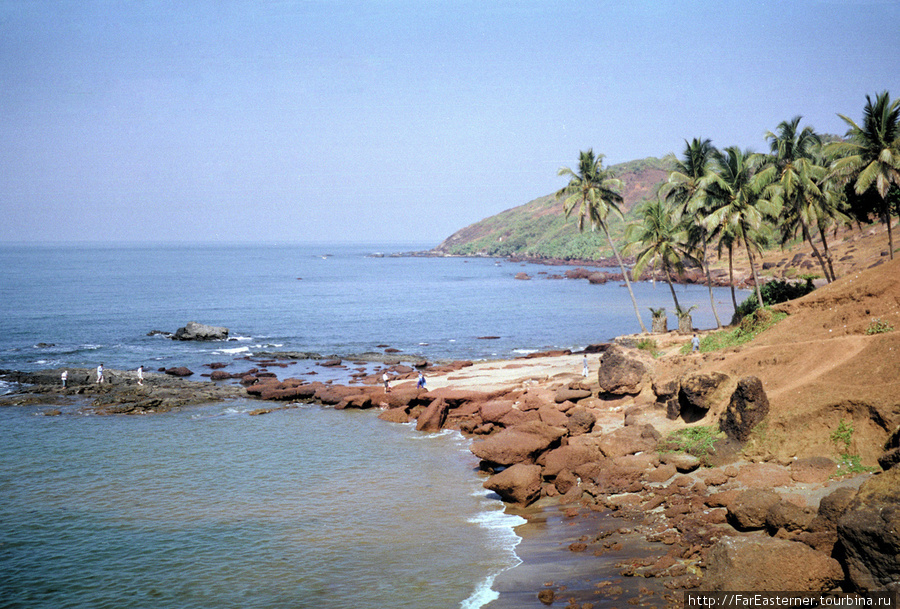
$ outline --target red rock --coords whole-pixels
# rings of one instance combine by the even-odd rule
[[[532,462],[537,455],[544,451],[565,434],[565,429],[551,427],[539,422],[535,421],[504,430],[482,441],[473,442],[470,446],[470,451],[483,460],[492,463],[503,465],[511,465],[517,463]]]
[[[418,417],[416,430],[431,433],[439,431],[442,427],[447,417],[449,406],[443,397],[433,401],[422,414]]]
[[[701,589],[712,591],[828,591],[837,589],[844,578],[842,567],[836,560],[801,543],[770,538],[758,538],[727,537],[720,540],[707,555],[707,568]]]
[[[607,457],[614,457],[655,450],[661,435],[650,425],[643,426],[632,426],[619,428],[608,434],[603,435],[600,440],[600,448]]]
[[[537,465],[530,465],[522,463],[517,463],[497,474],[493,475],[484,482],[484,487],[497,493],[505,501],[521,505],[527,505],[539,498],[541,491],[541,467]]]
[[[796,460],[791,463],[790,469],[792,479],[797,482],[804,483],[823,483],[829,480],[832,474],[836,471],[837,467],[836,463],[827,457],[810,457]]]

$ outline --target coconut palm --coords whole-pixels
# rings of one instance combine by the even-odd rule
[[[861,196],[873,187],[881,199],[881,215],[888,229],[890,259],[893,259],[893,238],[891,226],[891,207],[888,201],[888,194],[892,186],[900,187],[900,98],[891,102],[888,91],[884,91],[876,96],[874,103],[867,94],[862,127],[846,116],[838,114],[849,126],[847,140],[829,145],[829,152],[839,157],[834,164],[834,173],[853,183],[856,195]]]
[[[635,264],[632,270],[634,276],[638,278],[648,265],[652,268],[659,266],[662,270],[672,295],[677,313],[682,311],[672,280],[672,271],[681,276],[684,272],[684,260],[698,261],[691,248],[686,243],[686,233],[677,222],[677,215],[660,199],[642,204],[638,211],[640,220],[629,225],[626,229],[627,250],[641,248],[635,256]]]
[[[569,176],[569,183],[555,194],[557,198],[566,197],[564,204],[566,218],[578,205],[578,227],[581,232],[588,224],[592,231],[598,226],[603,230],[620,267],[642,332],[647,334],[647,329],[642,321],[628,275],[619,253],[610,234],[607,223],[610,211],[622,218],[622,213],[618,206],[623,200],[619,190],[622,186],[621,181],[615,178],[609,170],[603,168],[603,154],[595,156],[590,148],[588,151],[580,151],[578,171],[565,167],[558,169],[558,176]]]
[[[758,174],[758,179],[769,183],[763,195],[781,210],[781,241],[783,245],[792,240],[798,230],[811,248],[823,271],[826,281],[831,282],[834,278],[822,254],[813,242],[812,233],[820,224],[827,209],[822,205],[825,195],[819,187],[826,174],[826,167],[817,163],[817,152],[821,145],[821,139],[809,125],[799,131],[800,115],[789,121],[782,121],[776,129],[776,133],[766,132],[766,138],[770,143],[771,154],[766,165]]]
[[[675,206],[674,211],[683,217],[692,217],[702,211],[705,195],[701,182],[708,173],[713,147],[709,139],[694,138],[690,143],[686,142],[682,160],[676,160],[675,169],[670,173],[667,184],[663,186],[666,200]],[[723,327],[716,311],[713,294],[708,252],[709,233],[700,222],[686,222],[687,242],[692,247],[699,245],[702,252],[702,263],[706,276],[711,308],[713,312],[718,328]]]
[[[725,244],[729,252],[729,266],[731,270],[734,246],[743,244],[747,252],[759,307],[764,307],[753,252],[759,251],[764,238],[762,232],[766,219],[776,216],[777,207],[760,196],[765,184],[754,172],[760,161],[760,156],[733,146],[713,153],[714,170],[702,181],[706,196],[708,214],[703,221],[707,229],[715,233],[720,241],[720,247]],[[732,280],[732,299],[735,300]]]

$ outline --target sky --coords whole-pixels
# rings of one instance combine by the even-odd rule
[[[715,145],[767,150],[765,133],[797,115],[821,133],[846,133],[838,112],[859,122],[866,98],[885,90],[900,98],[900,2],[893,0],[654,1],[420,0],[171,0],[0,0],[0,243],[89,242],[306,242],[437,243],[464,226],[563,188],[559,167],[576,165],[579,151],[591,148],[610,164],[682,151],[686,140],[709,137]]]

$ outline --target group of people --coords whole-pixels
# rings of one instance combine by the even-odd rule
[[[104,364],[102,363],[96,367],[96,384],[102,384],[105,382],[104,369]],[[136,369],[137,385],[143,385],[144,376],[143,373],[143,366],[141,365]],[[61,374],[61,381],[63,388],[67,388],[68,370],[63,370]]]
[[[382,377],[383,384],[385,393],[391,393],[390,384],[390,377],[387,371],[384,371]],[[423,373],[419,371],[416,385],[417,389],[424,389],[426,386],[426,380]]]

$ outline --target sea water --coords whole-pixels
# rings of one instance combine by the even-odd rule
[[[456,607],[475,608],[493,599],[492,577],[517,563],[515,526],[522,520],[505,514],[496,496],[485,493],[466,439],[454,432],[421,435],[410,426],[380,422],[373,412],[338,411],[311,405],[249,417],[257,402],[239,400],[151,416],[96,417],[84,414],[78,403],[58,405],[63,415],[43,416],[50,406],[4,408],[0,417],[0,607]],[[222,361],[232,370],[250,366],[254,352],[309,351],[346,357],[391,347],[407,359],[489,359],[554,348],[577,348],[637,330],[630,298],[619,285],[546,279],[561,269],[483,259],[397,257],[382,255],[421,248],[406,246],[0,246],[0,368],[23,370],[104,365],[109,369],[188,367],[202,374],[210,361]],[[181,344],[148,332],[173,331],[190,321],[230,327],[232,341]],[[714,326],[705,287],[677,287],[682,306],[698,305],[694,325]],[[640,283],[634,286],[649,325],[649,307],[670,306],[668,286]],[[313,360],[296,365],[323,378],[347,373],[323,369]],[[529,282],[514,279],[520,271],[535,278]],[[717,301],[730,299],[725,291],[716,291]]]

